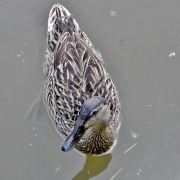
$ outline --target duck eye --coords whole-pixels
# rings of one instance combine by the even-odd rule
[[[97,111],[95,111],[91,114],[94,115],[98,114],[97,113]]]

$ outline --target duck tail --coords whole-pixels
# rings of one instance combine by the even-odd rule
[[[54,5],[53,6],[50,11],[48,21],[48,34],[47,38],[48,52],[53,53],[54,55],[55,50],[59,49],[60,46],[63,41],[66,34],[67,33],[73,38],[74,38],[73,34],[76,34],[76,37],[78,37],[85,43],[87,47],[89,47],[94,54],[98,57],[99,61],[101,61],[103,64],[103,59],[100,53],[94,47],[92,43],[89,39],[87,35],[82,31],[81,30],[78,24],[71,13],[63,6],[60,4],[58,3]]]
[[[63,40],[62,39],[63,34],[68,31],[67,28],[67,27],[71,27],[71,30],[77,33],[80,31],[79,26],[71,14],[65,7],[58,3],[54,5],[53,6],[50,11],[48,21],[48,32],[47,41],[49,49],[49,50],[54,51],[57,44],[59,44],[58,40],[59,41]]]

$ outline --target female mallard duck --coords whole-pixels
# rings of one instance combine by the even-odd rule
[[[95,50],[93,45],[84,32],[80,30],[79,26],[74,18],[65,7],[59,4],[55,4],[50,11],[48,23],[46,60],[44,64],[44,73],[46,77],[44,88],[44,102],[48,112],[53,122],[55,129],[66,139],[62,145],[62,151],[68,151],[75,147],[78,150],[85,154],[100,155],[110,152],[116,143],[117,135],[120,125],[119,117],[120,111],[120,103],[117,89],[112,78],[104,67],[103,60],[100,53]]]

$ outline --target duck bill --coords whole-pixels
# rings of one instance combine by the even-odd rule
[[[80,140],[84,133],[84,125],[83,125],[80,123],[76,122],[76,123],[75,127],[73,131],[63,143],[61,148],[63,152],[64,150],[65,152],[68,151],[72,150],[74,147]]]

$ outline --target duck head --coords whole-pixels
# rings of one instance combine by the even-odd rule
[[[99,131],[106,126],[106,125],[110,118],[110,111],[109,107],[106,103],[106,101],[104,98],[94,96],[96,97],[92,97],[85,101],[84,102],[82,106],[78,117],[73,130],[72,132],[67,138],[62,145],[61,149],[63,150],[61,151],[68,151],[74,148],[74,146],[78,143],[85,132],[88,128],[92,127]]]

